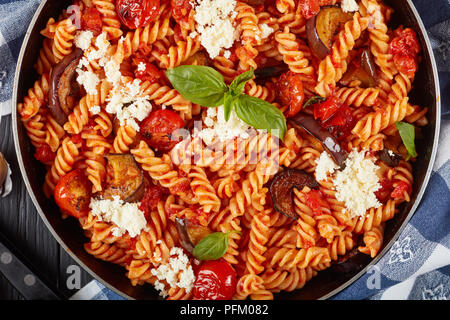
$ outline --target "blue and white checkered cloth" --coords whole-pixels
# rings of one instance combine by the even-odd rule
[[[442,113],[442,120],[439,149],[431,178],[425,194],[419,207],[399,238],[388,252],[363,276],[343,291],[336,295],[331,299],[366,299],[433,300],[450,299],[450,145],[450,32],[450,0],[412,0],[421,16],[431,41],[438,66],[441,89]],[[0,116],[10,113],[13,80],[16,60],[28,25],[40,1],[36,0],[0,0]],[[74,295],[72,299],[82,300],[93,299],[110,300],[122,298],[94,280]]]

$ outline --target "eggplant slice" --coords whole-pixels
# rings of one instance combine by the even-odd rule
[[[322,127],[318,121],[311,115],[303,113],[299,113],[291,119],[294,123],[303,128],[310,134],[318,140],[319,140],[324,147],[329,153],[338,165],[339,167],[343,168],[346,159],[348,155],[346,151],[342,148],[336,138],[331,135],[329,131]]]
[[[299,218],[295,211],[292,190],[294,187],[300,190],[304,187],[315,188],[320,187],[314,177],[301,170],[295,169],[286,169],[276,174],[271,183],[269,188],[275,210],[290,218],[295,220]]]
[[[348,69],[345,73],[340,81],[340,83],[347,86],[351,84],[351,82],[356,81],[360,82],[359,86],[365,88],[374,87],[377,85],[378,79],[376,71],[376,66],[374,62],[373,57],[368,46],[361,51],[361,54],[355,57],[354,63],[350,63]]]
[[[113,196],[120,196],[121,199],[127,202],[137,202],[141,200],[144,195],[145,191],[144,175],[138,166],[131,154],[109,154],[105,156],[107,160],[107,187],[103,193],[103,198],[108,199],[112,199]]]
[[[402,158],[402,156],[393,152],[386,148],[382,149],[383,150],[378,151],[378,155],[381,161],[382,161],[391,167],[395,167],[398,166],[399,162]]]
[[[306,22],[306,33],[309,45],[314,53],[318,58],[323,59],[329,54],[334,37],[342,24],[352,19],[353,14],[344,12],[339,6],[325,6],[320,9],[319,13]]]
[[[175,218],[175,224],[179,235],[180,241],[182,245],[189,253],[193,253],[195,247],[201,239],[212,232],[208,227],[194,224],[187,219],[181,218]]]
[[[72,102],[76,97],[75,93],[76,89],[73,85],[75,81],[74,80],[78,63],[83,53],[81,49],[77,48],[62,60],[52,69],[51,74],[49,94],[49,104],[48,106],[51,113],[55,120],[62,126],[67,122],[69,112],[71,108],[68,105],[68,98],[73,96]]]

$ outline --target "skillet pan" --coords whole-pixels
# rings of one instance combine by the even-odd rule
[[[75,219],[62,219],[57,204],[45,197],[42,188],[46,169],[33,157],[34,151],[15,107],[23,98],[38,76],[33,67],[37,59],[43,38],[40,33],[50,17],[56,17],[72,3],[67,0],[43,0],[36,12],[27,31],[19,56],[15,75],[12,118],[14,141],[19,165],[27,190],[42,219],[60,245],[70,254],[73,259],[96,279],[106,286],[127,299],[159,299],[158,293],[149,285],[133,287],[125,274],[125,268],[99,260],[85,252],[83,245],[87,240]],[[413,172],[415,179],[410,203],[404,203],[399,212],[386,225],[383,247],[376,258],[372,259],[364,254],[356,254],[337,266],[320,272],[300,290],[276,294],[274,299],[297,300],[326,299],[341,291],[361,276],[387,252],[400,234],[418,206],[429,180],[436,154],[440,124],[440,100],[438,74],[431,46],[421,19],[410,0],[385,0],[385,3],[395,9],[390,26],[392,28],[402,24],[415,30],[422,48],[422,59],[410,95],[410,102],[428,107],[428,125],[422,129],[423,137],[418,141],[416,146],[419,156],[414,165]]]

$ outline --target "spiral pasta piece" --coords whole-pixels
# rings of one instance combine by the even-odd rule
[[[185,177],[181,177],[177,171],[173,169],[172,164],[168,155],[164,155],[162,158],[156,157],[154,153],[143,140],[141,141],[137,148],[129,150],[134,157],[137,163],[141,164],[142,168],[149,173],[150,177],[161,184],[161,186],[168,188],[175,194],[179,196],[188,203],[192,203],[197,201],[193,195],[190,187],[190,180]]]
[[[50,169],[46,174],[45,178],[44,191],[45,189],[48,197],[49,197],[48,191],[53,192],[54,188],[61,177],[71,171],[75,162],[76,158],[79,154],[79,147],[67,136],[63,141],[57,152],[56,157],[53,164]]]
[[[126,251],[113,245],[109,245],[101,242],[89,242],[84,245],[84,249],[90,254],[96,257],[96,258],[123,266],[127,264],[128,261],[131,257],[127,255]]]
[[[366,106],[368,107],[373,106],[376,104],[379,93],[379,88],[351,88],[343,87],[337,90],[336,95],[342,104],[351,105],[355,107]]]
[[[309,266],[313,268],[320,268],[322,264],[329,263],[331,258],[329,252],[327,248],[319,247],[313,247],[306,249],[302,249],[298,250],[296,249],[280,248],[274,247],[267,250],[265,256],[267,259],[267,267],[273,267],[277,266],[282,269],[288,269],[296,267],[299,268],[305,268]]]
[[[95,106],[98,106],[100,103],[98,94],[90,95],[92,94],[88,94],[81,98],[79,102],[75,107],[72,112],[68,117],[68,121],[64,124],[64,128],[68,133],[72,134],[76,134],[80,133],[85,125],[89,122],[90,114],[90,109]]]
[[[150,51],[152,44],[169,36],[173,35],[174,32],[170,26],[170,11],[164,9],[164,5],[162,5],[160,9],[161,15],[153,22],[144,26],[128,32],[125,36],[124,43],[125,50],[124,57],[127,58],[139,51],[146,52]]]
[[[324,97],[330,95],[331,91],[347,69],[347,60],[350,51],[354,46],[356,41],[360,36],[362,31],[366,29],[368,25],[368,19],[360,16],[361,15],[357,12],[353,15],[353,19],[344,24],[344,29],[340,31],[331,47],[330,52],[325,59],[320,62],[318,69],[318,82],[315,89],[318,94]]]
[[[45,38],[42,43],[42,48],[40,49],[38,59],[35,65],[35,68],[38,74],[41,75],[47,73],[49,74],[52,68],[56,63],[55,57],[53,53],[52,46],[53,48],[53,40],[51,39]]]
[[[117,15],[115,5],[113,0],[92,0],[92,2],[97,9],[100,13],[103,21],[102,31],[107,33],[109,39],[115,39],[120,37],[123,33],[121,29],[120,30],[121,24],[119,18]]]
[[[248,247],[247,259],[246,264],[246,269],[251,273],[257,274],[261,273],[264,269],[263,262],[265,261],[264,252],[267,250],[266,243],[268,241],[269,225],[269,215],[264,212],[254,215],[251,223],[250,236]]]
[[[128,125],[124,125],[119,128],[113,143],[113,151],[116,153],[126,153],[130,150],[130,146],[134,141],[137,133],[136,131],[132,126]]]
[[[74,41],[75,36],[76,26],[72,24],[71,19],[66,19],[57,23],[53,40],[52,51],[55,58],[55,62],[60,62],[63,58],[71,53]]]
[[[355,127],[352,129],[352,133],[356,134],[362,141],[366,141],[370,137],[378,133],[396,122],[401,121],[407,116],[414,112],[414,108],[408,104],[408,97],[406,97],[393,104],[388,104],[384,109],[380,109],[376,111],[369,113],[356,123]]]
[[[275,33],[275,39],[278,44],[278,50],[283,56],[283,61],[288,65],[290,70],[295,73],[302,75],[302,80],[306,82],[314,82],[313,78],[314,72],[314,68],[310,65],[309,60],[305,57],[306,53],[301,50],[301,44],[296,38],[295,34],[291,33],[289,27],[285,27],[283,32],[279,31],[280,32]]]
[[[44,133],[46,134],[45,141],[50,147],[53,152],[56,152],[60,145],[60,143],[61,139],[66,135],[65,131],[58,123],[50,114],[47,114],[47,119],[45,123],[46,132]]]
[[[39,109],[47,102],[48,98],[48,93],[50,88],[49,79],[49,73],[44,73],[34,84],[34,86],[28,90],[27,94],[28,95],[24,97],[23,102],[18,104],[18,111],[24,121],[31,118],[38,113]]]
[[[397,72],[396,68],[393,62],[392,57],[389,51],[389,41],[388,28],[385,22],[385,18],[382,13],[380,4],[375,0],[362,0],[360,10],[363,16],[369,18],[372,27],[368,28],[370,42],[369,46],[375,62],[380,68],[383,74],[392,79]]]

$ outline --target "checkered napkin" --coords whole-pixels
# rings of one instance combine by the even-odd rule
[[[440,144],[434,169],[426,192],[419,207],[397,241],[382,259],[364,275],[350,286],[331,299],[428,299],[433,300],[450,298],[450,148],[450,32],[450,0],[412,0],[421,15],[432,44],[438,66],[441,87],[442,117]],[[11,100],[15,63],[28,25],[40,1],[36,0],[0,0],[0,116],[11,113]],[[100,299],[105,300],[124,299],[94,280],[70,298],[76,300]]]

